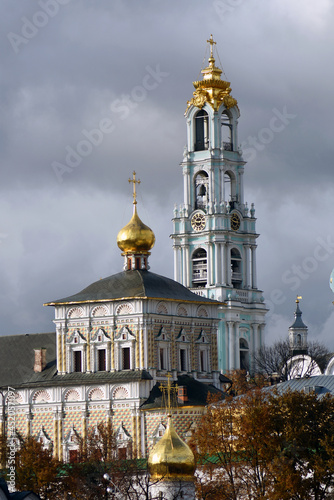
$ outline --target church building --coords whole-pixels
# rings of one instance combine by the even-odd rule
[[[93,428],[100,422],[111,423],[115,432],[120,458],[146,457],[155,444],[168,429],[163,401],[163,387],[171,378],[179,405],[173,415],[173,424],[179,437],[186,440],[203,413],[209,393],[221,392],[226,382],[223,372],[235,368],[249,368],[250,352],[261,345],[266,308],[256,280],[256,222],[254,205],[249,209],[243,195],[243,176],[245,163],[238,148],[237,130],[239,110],[228,82],[221,79],[222,70],[216,67],[213,52],[214,43],[211,36],[209,64],[202,72],[203,80],[194,83],[196,89],[187,109],[187,144],[182,165],[184,184],[184,203],[174,211],[174,231],[172,235],[175,259],[175,281],[149,271],[149,258],[155,239],[153,231],[142,222],[138,215],[136,189],[139,182],[135,173],[129,181],[133,187],[133,215],[129,223],[118,233],[117,242],[124,258],[123,271],[89,285],[79,292],[44,304],[55,308],[56,332],[0,337],[0,385],[1,389],[0,432],[8,434],[9,387],[11,391],[11,405],[15,407],[15,435],[34,435],[62,461],[76,460],[78,450],[78,436],[85,437],[89,428]]]

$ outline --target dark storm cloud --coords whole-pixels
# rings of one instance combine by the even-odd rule
[[[139,191],[139,209],[141,217],[156,232],[157,242],[150,259],[152,271],[172,276],[171,221],[173,206],[182,202],[182,173],[179,166],[186,138],[184,111],[193,91],[192,81],[199,78],[208,36],[213,33],[224,69],[240,108],[239,141],[249,162],[245,169],[245,192],[248,203],[255,202],[258,221],[258,282],[273,307],[269,321],[268,339],[292,323],[293,301],[297,293],[304,294],[303,313],[315,334],[329,338],[330,320],[328,277],[334,258],[329,250],[326,259],[312,261],[318,238],[332,238],[333,160],[333,70],[331,48],[333,44],[333,7],[328,0],[308,1],[217,0],[204,4],[199,1],[164,2],[151,0],[145,3],[125,1],[53,0],[16,2],[5,0],[0,6],[2,28],[0,145],[1,177],[0,270],[1,334],[53,330],[50,309],[41,308],[42,302],[76,292],[91,282],[120,270],[123,263],[115,241],[118,231],[131,217],[131,193],[127,180],[134,168],[142,181]],[[293,266],[300,266],[303,275],[297,288],[292,290]]]

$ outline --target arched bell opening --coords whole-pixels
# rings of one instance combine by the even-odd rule
[[[230,209],[231,211],[234,207],[236,202],[238,201],[236,191],[236,178],[233,172],[227,170],[224,174],[224,193],[225,201],[230,203]]]
[[[200,110],[195,116],[195,151],[207,150],[209,147],[209,118],[207,112],[204,110]]]
[[[228,111],[224,111],[221,115],[221,146],[223,150],[228,151],[232,151],[234,150],[233,145],[233,133],[232,118]]]
[[[207,253],[205,249],[201,248],[195,250],[192,256],[192,288],[201,287],[205,287],[207,283]]]
[[[232,250],[231,248],[231,281],[234,288],[241,288],[242,286],[242,259],[240,253],[237,249],[233,248]]]
[[[204,171],[200,171],[195,177],[195,209],[202,209],[206,210],[207,204],[209,200],[208,192],[209,182],[208,174]]]

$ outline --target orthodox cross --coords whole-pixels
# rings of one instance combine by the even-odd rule
[[[209,40],[206,41],[209,43],[210,43],[210,56],[212,59],[213,55],[213,45],[216,45],[216,42],[214,42],[212,33]]]
[[[132,180],[130,177],[128,180],[129,183],[133,183],[133,204],[135,205],[137,204],[136,195],[136,184],[140,184],[141,181],[139,180],[140,179],[136,180],[136,173],[137,172],[133,171],[133,176]]]
[[[171,411],[172,405],[171,398],[172,394],[176,395],[178,391],[178,385],[172,386],[171,381],[171,377],[172,377],[170,373],[167,373],[167,385],[160,385],[159,388],[161,390],[165,404],[167,410],[170,415]],[[167,397],[167,402],[166,399],[166,395]]]

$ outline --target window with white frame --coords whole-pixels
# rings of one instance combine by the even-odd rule
[[[115,338],[115,346],[116,350],[115,355],[115,368],[118,370],[124,370],[135,369],[135,349],[136,337],[128,327],[129,326],[123,326],[117,334]]]
[[[81,334],[79,330],[75,330],[70,336],[66,344],[66,356],[67,372],[85,372],[86,368],[86,341],[85,337]]]
[[[191,371],[190,354],[190,342],[188,337],[184,329],[182,328],[179,334],[176,339],[178,346],[178,370],[182,372],[187,372]]]
[[[164,327],[161,327],[159,332],[157,336],[155,337],[156,345],[157,361],[157,365],[158,369],[162,371],[166,371],[170,370],[170,337],[166,332]]]
[[[202,329],[196,341],[197,346],[198,360],[198,365],[197,369],[201,372],[210,372],[211,368],[210,359],[210,338]]]

